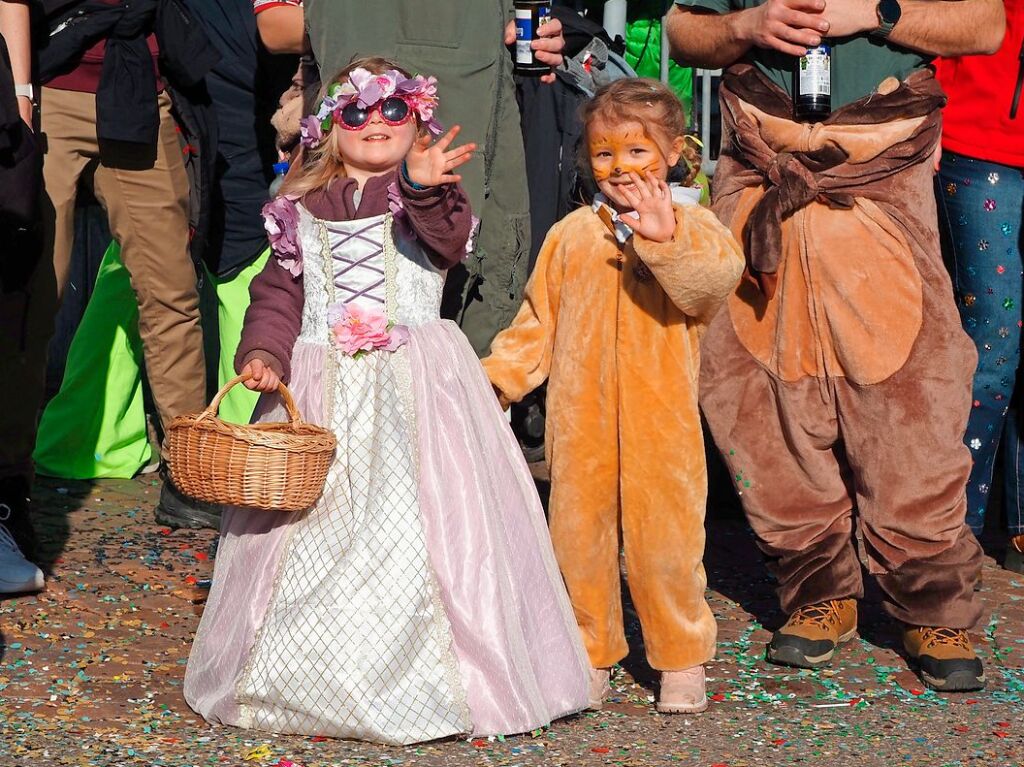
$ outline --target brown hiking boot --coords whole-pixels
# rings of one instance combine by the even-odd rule
[[[912,662],[916,665],[925,684],[935,690],[950,692],[982,690],[986,682],[982,664],[975,653],[965,630],[936,627],[910,627],[905,629],[903,637],[904,646]]]
[[[857,627],[857,605],[855,599],[838,599],[804,606],[792,614],[784,626],[775,632],[768,646],[766,656],[768,661],[776,664],[801,668],[816,668],[830,661],[838,645],[850,639],[855,635]]]

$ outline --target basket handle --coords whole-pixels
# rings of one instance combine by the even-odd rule
[[[215,417],[219,409],[219,405],[230,389],[236,385],[249,379],[252,374],[244,373],[228,381],[218,392],[210,404],[196,419],[196,423],[208,418]],[[296,406],[293,398],[287,386],[282,381],[276,391],[282,399],[292,424],[296,424],[302,422],[301,416]]]

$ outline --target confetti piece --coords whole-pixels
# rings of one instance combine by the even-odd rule
[[[265,744],[249,749],[243,753],[243,761],[251,761],[262,760],[272,756],[273,751],[269,744]]]

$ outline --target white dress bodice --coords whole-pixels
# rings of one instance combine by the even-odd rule
[[[415,327],[439,319],[445,272],[433,265],[422,246],[400,226],[396,226],[391,213],[346,221],[326,221],[316,218],[300,205],[299,237],[303,256],[304,306],[300,341],[329,344],[328,310],[335,303],[356,303],[366,308],[382,309],[393,324]]]

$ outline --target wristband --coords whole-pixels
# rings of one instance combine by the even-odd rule
[[[407,166],[406,162],[403,161],[401,168],[402,179],[415,191],[421,191],[427,189],[428,187],[419,184],[411,180],[408,174]]]
[[[26,83],[22,84],[15,84],[15,93],[16,97],[24,97],[34,101],[34,89],[32,83]]]

